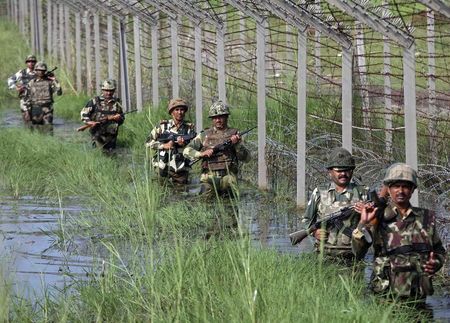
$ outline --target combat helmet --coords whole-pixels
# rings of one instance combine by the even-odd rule
[[[101,87],[102,90],[113,91],[116,89],[116,81],[112,79],[107,79],[103,81]]]
[[[43,71],[47,71],[47,64],[45,62],[39,61],[41,62],[37,62],[35,66],[35,70],[37,71],[39,70]]]
[[[219,100],[212,104],[211,108],[210,106],[208,117],[211,118],[217,116],[225,115],[229,115],[230,114],[228,106],[223,103],[223,102]]]
[[[355,161],[353,157],[349,151],[344,148],[340,147],[336,148],[335,148],[329,153],[328,158],[328,160],[326,166],[327,169],[335,168],[342,169],[354,169],[355,167]]]
[[[25,63],[30,62],[36,62],[37,60],[36,56],[31,54],[32,55],[28,55],[25,60]]]
[[[172,99],[169,101],[168,108],[168,113],[171,114],[172,110],[178,107],[184,107],[186,111],[188,110],[188,106],[186,102],[182,99],[178,98],[176,99]]]
[[[386,171],[385,178],[384,176],[383,183],[388,186],[394,183],[400,181],[405,181],[410,183],[417,187],[417,172],[413,168],[408,165],[404,163],[395,163],[389,167]]]

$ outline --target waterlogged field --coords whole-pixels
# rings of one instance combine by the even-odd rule
[[[55,111],[65,130],[51,135],[30,131],[20,125],[20,118],[14,119],[17,101],[2,89],[1,112],[3,121],[0,130],[0,194],[2,212],[0,223],[3,251],[15,249],[14,241],[21,241],[18,254],[34,264],[26,267],[40,274],[26,273],[10,259],[1,262],[0,322],[118,322],[165,321],[245,322],[294,321],[317,322],[406,322],[429,319],[428,314],[400,304],[383,302],[367,293],[364,268],[345,268],[323,261],[310,251],[310,245],[305,241],[301,248],[290,248],[287,234],[296,228],[298,214],[290,203],[279,197],[260,192],[248,185],[242,189],[241,201],[205,201],[194,196],[195,189],[181,192],[162,186],[152,179],[152,172],[143,143],[150,128],[164,114],[164,107],[129,116],[121,130],[118,153],[111,157],[90,148],[88,134],[75,132],[74,120],[86,98],[66,91],[64,98],[56,102]],[[26,51],[2,47],[0,54],[3,61],[12,61]],[[1,40],[13,44],[18,32],[2,23]],[[34,294],[16,279],[29,280],[28,287],[39,291]],[[48,273],[55,276],[55,280],[38,279]],[[0,77],[4,80],[9,72],[1,68]]]

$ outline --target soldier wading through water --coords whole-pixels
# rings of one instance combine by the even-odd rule
[[[120,99],[114,96],[114,93],[116,89],[116,80],[108,79],[103,81],[101,86],[102,94],[101,96],[97,96],[88,101],[84,108],[81,111],[81,119],[89,128],[93,146],[101,149],[106,152],[109,152],[116,148],[116,144],[119,128],[123,123],[125,119]]]
[[[30,81],[35,78],[35,66],[37,61],[36,56],[32,55],[28,55],[25,60],[27,67],[18,71],[18,72],[8,78],[8,88],[17,90],[20,101],[20,108],[22,115],[23,120],[26,124],[31,120],[30,117],[29,109],[26,103],[27,90],[27,86]]]
[[[417,186],[417,172],[407,164],[397,163],[388,168],[383,182],[387,189],[389,196],[389,203],[383,208],[376,208],[371,204],[365,204],[361,211],[361,218],[357,228],[353,231],[352,244],[353,250],[357,258],[363,258],[371,244],[367,242],[361,231],[365,228],[369,229],[372,236],[374,253],[373,272],[371,279],[371,289],[376,293],[381,293],[408,300],[425,300],[426,296],[433,294],[432,277],[443,265],[446,253],[436,228],[436,217],[434,212],[423,208],[413,207],[410,203],[410,199]]]

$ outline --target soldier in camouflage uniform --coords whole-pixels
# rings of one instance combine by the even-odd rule
[[[338,211],[340,208],[353,205],[360,201],[365,201],[367,197],[368,188],[364,186],[358,185],[352,181],[353,171],[355,167],[355,161],[351,154],[344,148],[335,148],[329,153],[327,167],[331,183],[321,185],[313,191],[307,206],[302,222],[305,228],[308,228],[318,220],[324,218],[329,214]],[[359,221],[360,214],[355,211],[350,214],[348,218],[337,224],[329,225],[315,231],[314,236],[316,238],[315,249],[319,253],[322,240],[324,253],[329,258],[341,260],[345,264],[350,265],[354,258],[351,247],[351,238],[353,229],[356,228]]]
[[[374,252],[374,266],[371,281],[371,288],[376,293],[390,294],[395,297],[410,299],[423,300],[429,295],[433,295],[432,276],[443,266],[445,251],[436,228],[436,220],[435,213],[426,209],[411,206],[410,199],[417,185],[417,174],[415,170],[403,163],[397,163],[389,167],[383,182],[388,188],[390,200],[385,208],[376,208],[368,203],[361,211],[361,220],[353,233],[352,242],[353,251],[358,258],[363,258],[371,244],[366,241],[361,231],[365,228],[369,228],[372,236]]]
[[[241,138],[237,129],[228,127],[229,108],[222,102],[217,100],[210,108],[208,117],[212,119],[213,127],[206,129],[198,135],[185,149],[183,153],[186,158],[203,160],[201,165],[202,171],[200,180],[202,184],[202,193],[210,194],[216,190],[218,194],[231,193],[237,193],[237,177],[239,169],[239,161],[246,162],[250,160],[250,153],[241,142]],[[231,144],[228,149],[215,153],[213,147],[226,141],[231,139]]]
[[[160,142],[161,135],[190,135],[195,136],[194,124],[184,121],[185,115],[188,110],[188,105],[183,99],[171,99],[168,105],[168,113],[172,116],[172,120],[161,120],[158,125],[152,130],[147,139],[145,146],[152,149],[156,152],[153,158],[153,165],[158,175],[162,178],[167,178],[171,179],[173,183],[180,184],[187,184],[190,167],[190,160],[183,156],[182,149],[189,143],[179,136],[176,141],[170,140],[166,142]]]
[[[35,78],[35,66],[37,61],[36,56],[32,55],[28,55],[25,61],[27,68],[19,70],[17,73],[8,78],[8,88],[11,89],[15,88],[17,90],[20,101],[20,108],[22,115],[23,120],[26,124],[31,120],[28,108],[26,104],[27,86],[30,81]]]
[[[100,148],[105,151],[112,151],[116,146],[116,142],[118,134],[119,126],[122,125],[125,119],[120,99],[114,96],[114,93],[116,89],[116,80],[108,79],[103,81],[101,86],[102,92],[102,96],[97,96],[88,101],[84,108],[81,111],[81,119],[85,124],[90,126],[90,132],[93,146]]]
[[[15,88],[17,90],[20,101],[20,107],[23,119],[26,124],[30,121],[30,117],[29,110],[26,104],[26,99],[27,93],[26,89],[29,82],[30,81],[35,78],[35,67],[37,60],[35,55],[28,55],[25,60],[27,68],[19,70],[17,73],[8,78],[8,87],[11,89]]]
[[[60,84],[54,76],[47,75],[47,65],[43,62],[37,62],[35,68],[36,77],[29,82],[27,88],[27,93],[26,104],[29,110],[32,124],[49,125],[53,124],[53,96],[56,92],[58,96],[62,95],[62,90]]]

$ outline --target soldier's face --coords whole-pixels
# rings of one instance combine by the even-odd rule
[[[26,63],[28,68],[31,70],[34,70],[34,67],[36,63],[36,61],[27,61]]]
[[[228,115],[218,115],[220,116],[216,116],[212,117],[212,122],[215,128],[219,130],[226,129],[227,125]]]
[[[105,99],[111,99],[113,97],[114,91],[115,90],[102,90],[102,94]]]
[[[182,107],[177,107],[173,109],[172,109],[171,113],[172,117],[176,122],[180,122],[184,120],[184,117],[186,112],[186,108]]]
[[[353,171],[352,169],[343,169],[333,168],[328,170],[331,179],[335,184],[336,185],[340,187],[345,187],[349,184],[352,177]]]
[[[36,70],[35,72],[37,77],[39,78],[43,78],[46,71],[42,70]]]
[[[398,205],[409,204],[409,201],[414,191],[414,188],[412,184],[408,182],[404,181],[397,181],[399,182],[395,182],[389,186],[389,194],[393,202]]]

